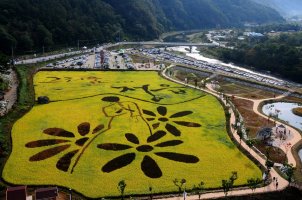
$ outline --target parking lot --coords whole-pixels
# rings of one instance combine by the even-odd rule
[[[95,55],[91,53],[89,54],[87,54],[70,58],[63,60],[51,63],[47,65],[46,64],[46,68],[60,69],[94,69]]]
[[[95,68],[99,69],[116,70],[134,70],[134,65],[131,58],[130,57],[127,53],[118,51],[104,51],[104,49],[102,53],[101,51],[96,53],[95,64]],[[103,64],[102,61],[102,55],[104,57]]]
[[[271,78],[267,75],[263,75],[260,73],[251,73],[245,70],[231,68],[220,64],[215,64],[204,61],[199,60],[189,57],[172,53],[164,50],[165,49],[153,48],[149,49],[139,49],[134,51],[133,53],[147,57],[151,59],[157,60],[163,62],[167,62],[195,67],[202,70],[209,71],[213,73],[218,72],[224,74],[231,75],[231,76],[248,80],[259,82],[268,85],[273,85],[277,87],[290,87],[297,84],[277,78]]]

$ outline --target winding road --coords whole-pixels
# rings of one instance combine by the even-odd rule
[[[289,184],[287,180],[280,176],[274,168],[271,168],[270,173],[270,177],[275,177],[278,181],[278,187],[277,189],[274,180],[268,185],[264,187],[258,188],[253,191],[250,189],[244,188],[230,191],[227,196],[237,196],[250,195],[260,193],[272,192],[278,190],[280,191],[285,189]],[[167,70],[174,66],[170,66],[163,70],[161,74],[165,78],[169,80],[192,88],[197,89],[210,94],[222,100],[222,101],[226,106],[226,101],[222,99],[218,93],[210,87],[207,87],[207,89],[197,88],[195,86],[186,84],[183,82],[174,79],[166,75]],[[259,155],[254,149],[250,149],[248,145],[244,142],[240,142],[240,137],[232,127],[231,130],[232,134],[235,140],[255,158],[261,165],[265,166],[266,159]],[[235,98],[239,98],[251,101],[253,102],[253,111],[258,115],[262,117],[268,118],[257,110],[261,102],[268,100],[280,99],[284,97],[284,94],[275,98],[267,99],[256,100],[235,96]],[[299,132],[295,129],[285,124],[283,124],[287,129],[291,131],[292,136],[285,142],[290,142],[293,146],[301,140],[301,136]],[[220,192],[215,192],[205,193],[201,195],[201,199],[212,199],[216,198],[225,197],[225,193],[222,191]],[[293,165],[295,168],[296,162],[290,148],[287,154],[288,159],[288,163]],[[230,124],[235,124],[235,115],[233,110],[231,108],[230,112],[231,116],[230,120]],[[199,195],[186,196],[186,200],[195,200],[199,199]],[[166,198],[169,200],[180,200],[184,197],[174,197],[172,198]],[[282,145],[280,148],[286,153],[285,147]]]

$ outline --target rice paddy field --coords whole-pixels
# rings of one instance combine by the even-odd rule
[[[191,189],[203,180],[206,188],[217,188],[221,186],[221,180],[229,178],[232,171],[237,171],[239,176],[234,185],[245,185],[248,178],[261,178],[261,172],[256,165],[237,149],[228,136],[226,129],[226,121],[224,111],[217,99],[212,96],[163,79],[155,72],[69,72],[41,71],[36,74],[34,81],[36,98],[46,95],[50,100],[49,104],[36,104],[30,112],[16,122],[12,131],[13,150],[5,166],[2,177],[7,181],[14,184],[35,185],[56,185],[73,189],[87,197],[94,198],[113,196],[120,196],[117,185],[120,180],[125,180],[127,186],[124,194],[149,194],[149,187],[153,187],[153,193],[173,192],[178,190],[173,183],[174,178],[187,180],[186,189]]]

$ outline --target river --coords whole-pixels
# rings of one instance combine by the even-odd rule
[[[221,65],[229,68],[236,69],[242,71],[247,72],[251,74],[260,76],[275,80],[279,81],[283,81],[282,80],[269,75],[264,74],[253,71],[242,67],[229,63],[225,63],[221,61],[216,59],[208,58],[200,54],[200,53],[197,49],[197,47],[192,47],[192,53],[190,53],[189,48],[185,46],[180,46],[176,47],[171,47],[167,49],[169,49],[180,52],[186,53],[186,56],[193,58],[197,60],[208,62],[208,63]]]

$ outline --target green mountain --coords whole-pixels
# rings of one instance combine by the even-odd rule
[[[250,0],[0,0],[0,51],[9,52],[13,45],[18,52],[37,50],[41,50],[43,45],[47,51],[51,47],[61,47],[69,45],[75,46],[78,40],[88,40],[91,42],[102,42],[115,41],[120,35],[122,39],[141,40],[146,40],[155,38],[160,34],[166,31],[177,30],[209,28],[218,26],[223,27],[240,26],[246,22],[266,23],[283,21],[283,18],[274,10],[256,3]],[[82,44],[86,41],[80,41]]]
[[[275,9],[279,12],[284,16],[287,17],[298,16],[302,16],[302,1],[300,0],[261,0],[254,0],[255,2],[271,7]]]

